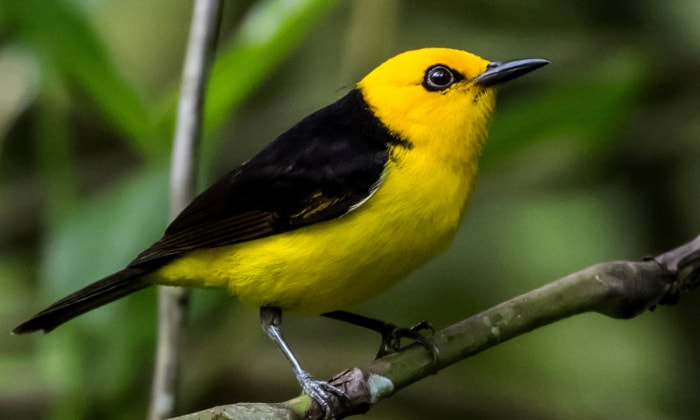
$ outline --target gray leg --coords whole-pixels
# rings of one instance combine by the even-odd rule
[[[315,380],[309,373],[302,369],[295,356],[282,336],[279,326],[281,322],[281,309],[274,307],[260,307],[260,320],[262,328],[267,334],[279,347],[282,352],[292,365],[293,370],[297,380],[304,392],[320,404],[324,410],[328,419],[332,414],[332,407],[330,402],[331,394],[335,394],[337,397],[346,398],[345,393],[341,390],[325,381]]]

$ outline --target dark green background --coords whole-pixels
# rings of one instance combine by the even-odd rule
[[[397,52],[427,46],[445,46],[468,50],[493,60],[543,56],[553,63],[502,89],[471,210],[452,248],[399,286],[357,308],[358,312],[408,325],[425,318],[440,327],[594,263],[658,253],[694,237],[700,230],[700,182],[700,3],[694,0],[644,1],[338,1],[226,1],[218,62],[212,77],[200,177],[208,182],[245,159],[306,114],[342,96],[364,73]],[[56,299],[125,265],[144,246],[157,239],[167,222],[167,170],[176,98],[191,9],[189,1],[74,1],[0,0],[0,329],[7,330]],[[631,321],[616,321],[593,313],[573,318],[509,342],[424,380],[373,408],[367,418],[684,419],[700,414],[700,345],[698,296],[687,296],[678,307],[664,307]],[[0,414],[3,418],[143,418],[147,405],[154,350],[156,295],[152,289],[88,314],[46,336],[8,336],[0,342]],[[281,401],[299,392],[286,361],[258,327],[257,311],[217,291],[195,291],[183,363],[181,414],[235,401]],[[321,378],[372,359],[378,337],[326,319],[287,317],[285,332],[305,367]]]

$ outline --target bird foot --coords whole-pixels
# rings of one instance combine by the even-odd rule
[[[409,328],[399,327],[393,324],[387,324],[381,333],[382,337],[380,348],[376,356],[377,359],[389,354],[397,352],[401,349],[401,340],[405,338],[413,341],[423,346],[429,351],[436,363],[439,351],[440,350],[421,332],[427,330],[432,335],[435,331],[433,326],[428,321],[422,321],[417,324]]]
[[[314,379],[307,371],[301,371],[296,375],[298,381],[302,388],[304,393],[308,395],[320,405],[325,414],[324,419],[329,419],[333,418],[333,400],[348,398],[344,391],[328,382]]]

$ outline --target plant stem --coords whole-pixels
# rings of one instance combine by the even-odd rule
[[[204,96],[205,89],[214,55],[220,19],[221,0],[197,0],[194,5],[194,10],[184,65],[180,98],[173,145],[171,175],[171,218],[175,217],[193,199],[195,190],[196,158],[201,132]],[[181,288],[160,287],[158,296],[159,304],[158,338],[155,369],[153,377],[149,419],[156,420],[172,417],[176,405],[180,351],[189,299],[189,290]]]

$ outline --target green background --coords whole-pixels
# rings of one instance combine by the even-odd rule
[[[700,3],[693,0],[645,1],[371,1],[225,1],[218,60],[212,74],[200,171],[203,186],[244,160],[306,114],[342,96],[363,75],[385,59],[404,50],[435,45],[465,49],[495,61],[537,56],[550,59],[552,64],[502,89],[471,210],[451,249],[392,290],[356,308],[357,312],[408,325],[427,318],[440,328],[497,303],[595,263],[659,253],[694,237],[700,229],[700,76]],[[6,331],[55,300],[119,268],[159,236],[167,223],[168,163],[178,85],[192,4],[186,1],[88,0],[0,0],[0,328]],[[596,314],[578,316],[508,342],[428,378],[372,408],[367,418],[685,419],[700,414],[700,371],[699,296],[689,295],[676,307],[663,307],[630,321],[611,320]],[[143,418],[146,412],[153,364],[156,308],[154,290],[145,291],[85,315],[50,334],[0,339],[0,418]],[[179,414],[237,401],[282,401],[296,395],[298,388],[284,358],[258,327],[257,310],[216,291],[195,291],[184,351]],[[321,379],[372,359],[379,340],[373,334],[326,319],[286,317],[285,332],[303,365]]]

